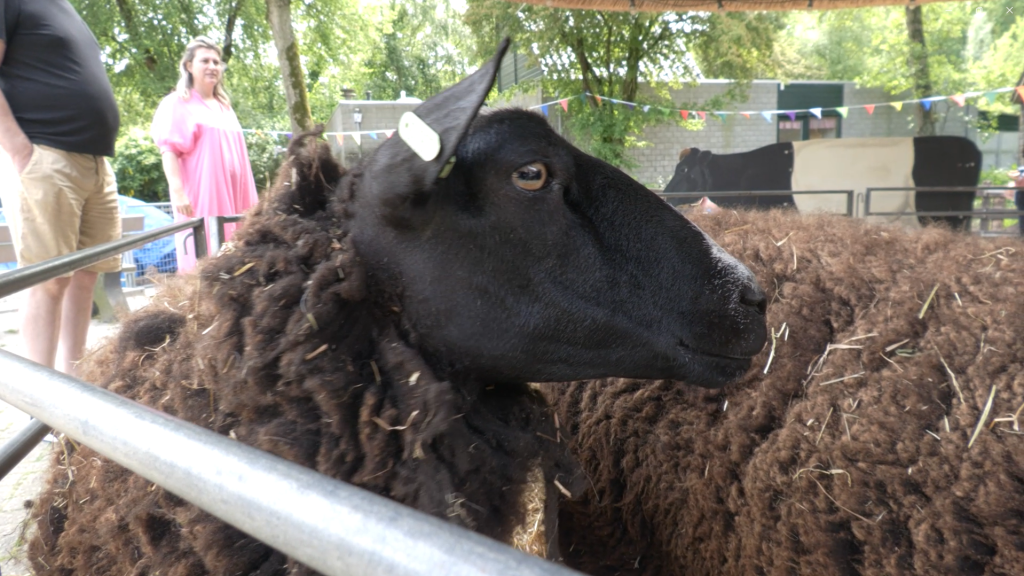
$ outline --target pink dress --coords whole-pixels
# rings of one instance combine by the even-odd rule
[[[233,110],[218,103],[209,104],[193,89],[189,99],[183,100],[174,92],[162,100],[154,116],[150,134],[162,153],[169,151],[178,156],[181,176],[185,192],[192,206],[194,217],[207,217],[207,238],[211,240],[212,221],[209,217],[242,214],[257,202],[257,192],[241,127]],[[176,234],[175,241],[179,273],[193,271],[196,264],[194,239],[190,230]],[[226,224],[224,241],[230,240],[236,224]],[[175,221],[188,219],[175,211]],[[208,255],[217,253],[208,243]]]

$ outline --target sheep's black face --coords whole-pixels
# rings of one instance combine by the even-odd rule
[[[705,386],[719,386],[743,374],[766,341],[765,299],[752,274],[665,202],[618,170],[579,151],[552,131],[541,116],[525,111],[508,110],[478,117],[458,144],[454,169],[432,186],[396,196],[388,188],[386,170],[371,160],[353,211],[352,234],[373,283],[397,291],[411,339],[441,371],[504,381],[560,381],[615,376],[650,379],[669,378]]]

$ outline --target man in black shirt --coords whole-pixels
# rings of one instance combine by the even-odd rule
[[[101,59],[98,42],[67,0],[3,0],[0,15],[0,163],[0,192],[20,267],[120,238],[121,234],[115,180],[106,156],[112,156],[119,123],[118,109]],[[29,288],[21,332],[27,347],[27,358],[72,375],[84,349],[91,315],[93,287],[99,272],[119,272],[121,258],[115,257],[65,276]]]

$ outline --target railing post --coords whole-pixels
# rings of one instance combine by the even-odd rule
[[[208,256],[208,249],[206,225],[206,218],[201,218],[199,222],[193,228],[193,236],[195,248],[195,256],[197,260]]]
[[[225,242],[226,237],[225,234],[225,218],[220,216],[215,218],[215,225],[217,236],[213,245],[216,246],[218,253]]]
[[[49,426],[43,422],[33,418],[26,427],[0,447],[0,479],[6,477],[43,439],[51,430]]]

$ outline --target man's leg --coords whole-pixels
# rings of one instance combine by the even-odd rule
[[[50,368],[54,368],[59,335],[61,330],[62,304],[66,292],[71,281],[71,277],[60,277],[29,288],[22,321],[21,333],[26,346],[27,358]]]
[[[68,289],[64,292],[60,330],[60,356],[58,360],[57,369],[66,374],[77,376],[77,364],[81,359],[84,353],[92,312],[93,290],[99,273],[79,270],[72,275]]]

